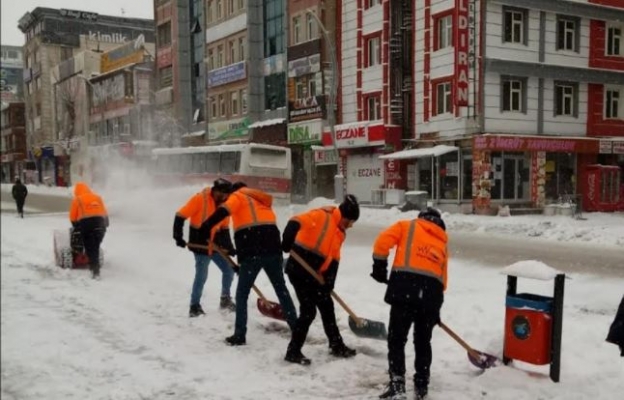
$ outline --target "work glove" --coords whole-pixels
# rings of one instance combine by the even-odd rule
[[[240,266],[237,264],[232,264],[232,268],[236,274],[237,275],[239,275],[240,271]]]
[[[174,238],[175,241],[177,246],[183,248],[185,248],[187,245],[186,241],[182,238],[178,237],[179,238]]]
[[[387,272],[387,268],[388,264],[387,260],[374,259],[373,267],[373,271],[370,275],[373,279],[380,283],[388,284]]]
[[[236,249],[234,248],[232,248],[228,250],[227,251],[228,256],[232,257],[236,257],[237,253]]]

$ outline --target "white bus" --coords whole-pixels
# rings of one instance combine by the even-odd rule
[[[263,190],[279,198],[289,200],[291,185],[291,150],[286,147],[255,143],[171,148],[158,148],[152,150],[152,157],[155,162],[154,167],[154,172],[158,179],[169,183],[176,182],[184,184],[194,184],[211,185],[215,179],[220,177],[233,181],[244,181],[249,187]]]

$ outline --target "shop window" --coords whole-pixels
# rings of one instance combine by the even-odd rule
[[[623,117],[624,115],[621,114],[622,102],[622,90],[613,88],[605,88],[605,101],[604,99],[605,106],[604,115],[605,119],[618,119]]]
[[[554,92],[555,103],[554,112],[555,116],[565,116],[578,117],[578,84],[574,83],[560,82],[555,82],[555,94]]]
[[[528,10],[526,9],[503,6],[503,38],[504,42],[522,44],[527,45],[528,41],[527,39],[528,35]]]
[[[610,56],[624,56],[624,52],[622,48],[623,32],[622,34],[624,25],[620,24],[610,24],[607,26],[606,37],[606,54]]]
[[[439,165],[440,189],[440,198],[447,200],[457,200],[459,195],[460,173],[460,168],[458,152],[454,151],[440,156],[438,161]]]
[[[449,47],[453,47],[453,21],[452,14],[448,14],[437,17],[434,17],[434,22],[436,31],[435,32],[436,35],[434,49],[439,50]]]
[[[446,113],[452,113],[453,109],[452,100],[452,96],[451,81],[439,82],[441,83],[434,84],[434,102],[435,106],[434,115],[438,115]]]
[[[501,96],[501,111],[522,112],[526,112],[526,101],[527,95],[526,90],[526,86],[527,79],[525,78],[502,76],[501,79],[501,87],[502,91]]]
[[[575,17],[565,16],[557,16],[557,50],[561,50],[579,52],[580,36],[580,19]]]
[[[473,169],[472,154],[464,154],[462,156],[462,200],[471,200],[473,195],[472,190],[472,185],[473,175],[472,177]],[[466,152],[470,153],[470,151]]]
[[[546,153],[545,176],[545,193],[546,199],[555,201],[561,198],[565,195],[570,195],[576,193],[575,171],[576,157],[570,153]]]
[[[381,64],[381,45],[380,47],[381,40],[380,36],[370,37],[370,38],[366,39],[366,51],[367,53],[365,58],[366,62],[365,67],[370,67]]]

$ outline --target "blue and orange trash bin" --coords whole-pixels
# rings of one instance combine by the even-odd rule
[[[550,365],[550,378],[555,382],[559,382],[560,376],[560,370],[563,302],[565,274],[557,274],[554,278],[554,291],[552,297],[528,293],[517,293],[517,276],[508,274],[507,279],[506,305],[504,339],[503,362],[508,365],[513,359],[536,365]]]

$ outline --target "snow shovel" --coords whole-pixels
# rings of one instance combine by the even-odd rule
[[[358,317],[338,295],[332,290],[331,295],[342,307],[349,315],[349,326],[355,335],[360,337],[374,339],[383,340],[387,340],[387,330],[385,325],[383,322],[370,320]],[[304,260],[295,252],[291,250],[290,255],[309,273],[320,283],[323,285],[325,284],[324,278],[311,268],[309,264]]]
[[[257,302],[257,307],[261,314],[270,318],[285,321],[285,318],[280,304],[268,300],[258,288],[254,284],[252,288],[258,297]],[[213,243],[213,249],[218,253],[234,268],[238,266],[223,249]],[[209,246],[198,245],[189,243],[186,247],[199,249],[208,250]]]
[[[465,349],[466,349],[469,361],[475,366],[483,370],[496,366],[498,359],[497,357],[489,354],[478,351],[469,346],[469,345],[447,326],[443,322],[439,321],[439,326]]]

